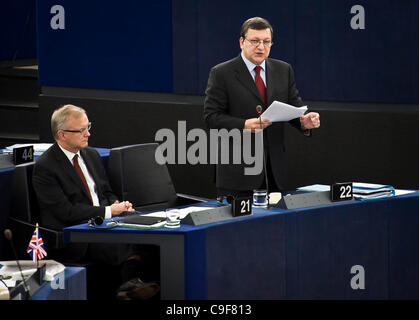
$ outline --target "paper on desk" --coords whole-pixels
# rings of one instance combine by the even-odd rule
[[[416,191],[410,190],[404,190],[396,189],[395,192],[395,196],[398,196],[408,194],[413,193]]]
[[[298,190],[303,191],[315,192],[330,191],[330,186],[328,185],[319,184],[315,184],[313,185],[306,186],[302,187],[299,187]],[[353,182],[353,186],[354,188],[359,187],[378,189],[384,187],[385,187],[385,185],[366,183]],[[395,189],[395,196],[396,196],[413,193],[416,191],[409,190],[405,190]]]
[[[303,115],[307,110],[307,106],[299,107],[295,107],[291,105],[282,102],[274,101],[261,116],[263,118],[267,118],[270,122],[274,122],[287,121],[297,118]]]
[[[180,214],[179,215],[180,219],[182,219],[186,217],[189,213],[194,212],[206,210],[210,209],[210,207],[202,207],[193,206],[184,208],[178,209],[179,208],[169,209],[165,211],[151,212],[153,213],[145,214],[145,216],[161,217],[166,218],[167,212],[170,211],[175,211]]]
[[[0,261],[1,268],[0,269],[0,275],[6,276],[11,276],[13,281],[21,280],[21,276],[20,271],[15,261]],[[52,281],[55,275],[65,270],[65,266],[64,265],[54,260],[43,260],[39,263],[40,265],[44,264],[46,265],[45,280],[48,281]],[[19,260],[20,265],[22,269],[22,273],[25,278],[31,275],[36,272],[36,264],[31,260]]]
[[[359,188],[367,188],[364,191],[361,189],[356,190],[356,192],[361,194],[364,193],[368,193],[368,191],[375,190],[379,190],[381,189],[386,190],[391,189],[394,187],[387,185],[378,184],[366,183],[355,182],[354,181],[353,186],[354,189]],[[408,190],[394,189],[395,196],[405,195],[406,194],[413,193],[416,191],[410,190]]]
[[[317,184],[312,184],[314,185],[305,186],[297,188],[297,189],[301,191],[316,192],[330,191],[330,187],[329,185]]]
[[[6,153],[7,152],[8,152],[12,153],[15,148],[17,148],[29,146],[33,146],[34,148],[34,154],[36,155],[40,155],[47,150],[52,146],[52,143],[33,143],[31,144],[16,144],[9,146],[4,149]]]

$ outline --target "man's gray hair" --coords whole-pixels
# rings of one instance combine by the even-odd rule
[[[51,131],[54,138],[54,139],[58,139],[57,133],[59,130],[64,129],[64,127],[66,123],[70,116],[72,116],[78,118],[82,116],[82,115],[87,113],[86,112],[83,108],[73,105],[69,104],[67,104],[55,110],[52,115],[51,120]]]

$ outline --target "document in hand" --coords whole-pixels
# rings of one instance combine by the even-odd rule
[[[268,108],[261,116],[263,118],[267,118],[271,122],[275,122],[288,121],[299,117],[303,115],[307,110],[307,106],[299,107],[295,107],[291,105],[282,102],[274,101]]]

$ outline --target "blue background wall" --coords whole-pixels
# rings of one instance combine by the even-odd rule
[[[240,28],[243,21],[252,16],[263,16],[271,22],[275,31],[271,57],[284,60],[292,64],[295,70],[297,85],[303,98],[309,100],[353,101],[395,103],[419,103],[419,97],[419,44],[419,0],[274,0],[247,1],[239,0],[161,0],[149,2],[130,0],[110,1],[44,0],[38,2],[38,52],[40,85],[53,86],[176,93],[203,95],[210,68],[216,64],[234,57],[240,53],[238,41]],[[50,26],[50,7],[56,4],[62,4],[66,10],[66,30],[52,30]],[[351,11],[353,5],[361,5],[365,8],[366,30],[354,30],[350,27]]]
[[[418,46],[419,32],[419,1],[371,0],[358,1],[342,0],[252,1],[194,0],[176,1],[173,14],[174,40],[174,87],[176,92],[193,93],[204,93],[210,67],[237,55],[240,51],[238,43],[240,27],[243,21],[252,16],[261,16],[267,18],[274,27],[274,45],[271,51],[271,57],[287,61],[293,65],[301,94],[305,99],[343,101],[398,102],[415,103],[419,102],[418,86],[419,82]],[[358,4],[365,8],[366,30],[353,30],[350,26],[350,21],[353,16],[350,12],[351,6]],[[186,48],[191,56],[186,60],[182,60]],[[185,70],[189,71],[185,76]]]
[[[108,1],[98,0],[83,1],[79,0],[37,0],[38,16],[38,50],[39,80],[41,85],[84,88],[164,92],[172,92],[172,49],[171,32],[172,28],[171,7],[171,0],[155,0],[146,2],[133,0]],[[53,30],[50,26],[50,20],[54,15],[50,11],[53,5],[62,5],[65,10],[65,30]]]
[[[32,0],[2,0],[0,3],[0,61],[20,59],[32,59],[36,58],[36,38],[35,15],[35,2]]]

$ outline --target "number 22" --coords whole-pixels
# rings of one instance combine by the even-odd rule
[[[349,184],[348,186],[344,187],[346,186],[341,186],[340,188],[340,192],[341,192],[340,196],[341,200],[343,198],[351,198],[351,187]],[[345,193],[346,191],[346,195]]]

